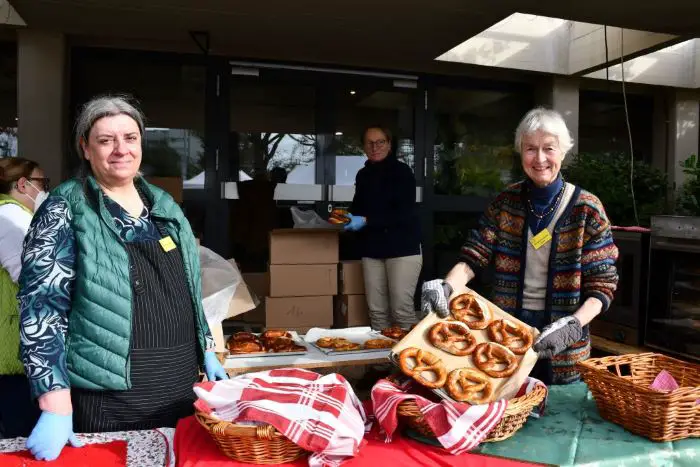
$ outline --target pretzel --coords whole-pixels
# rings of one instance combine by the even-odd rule
[[[399,340],[406,336],[408,333],[407,331],[397,326],[393,326],[393,327],[382,329],[381,334],[392,339]]]
[[[291,334],[285,330],[281,329],[269,329],[262,333],[261,338],[264,339],[268,339],[280,337],[286,337],[291,338]]]
[[[331,348],[333,345],[335,338],[329,337],[322,337],[316,341],[316,345],[319,347],[324,348]]]
[[[419,383],[428,388],[438,388],[443,387],[447,379],[447,371],[444,363],[437,357],[431,353],[417,348],[410,347],[403,350],[399,356],[400,367],[404,374],[412,377]],[[422,375],[426,372],[435,374],[437,380],[431,381]],[[410,367],[408,362],[412,357],[416,362],[415,366]]]
[[[454,298],[449,302],[449,307],[452,314],[456,319],[463,322],[472,330],[482,330],[487,327],[492,318],[489,308],[484,308],[472,294],[465,293]]]
[[[364,347],[368,349],[379,349],[390,348],[394,346],[395,342],[391,340],[387,339],[383,339],[370,339],[364,343]]]
[[[347,342],[342,342],[334,344],[333,349],[335,351],[349,351],[358,350],[362,347],[360,344],[352,342],[346,341]]]
[[[260,352],[264,351],[262,344],[254,341],[229,341],[227,344],[230,353],[234,354],[238,354]]]
[[[258,337],[254,334],[249,332],[237,332],[231,336],[230,340],[235,342],[242,341],[258,341]]]
[[[432,326],[429,332],[428,337],[429,342],[437,348],[453,355],[460,356],[465,356],[471,354],[476,347],[477,343],[476,339],[466,326],[457,322],[439,322]],[[461,342],[465,346],[460,346]]]
[[[267,347],[271,350],[276,352],[287,347],[289,347],[295,344],[294,340],[292,338],[284,337],[278,337],[268,341]]]
[[[499,344],[493,343],[488,343],[484,342],[477,345],[473,355],[473,360],[476,367],[488,375],[494,378],[503,378],[512,375],[515,371],[518,365],[518,359],[509,349]],[[505,366],[500,369],[497,368]]]
[[[293,345],[286,347],[283,348],[279,350],[275,350],[276,353],[297,352],[303,352],[307,350],[306,347],[300,345],[294,344]]]
[[[505,319],[500,319],[492,322],[488,327],[488,333],[489,339],[506,347],[512,351],[515,355],[524,355],[533,343],[533,336],[529,329],[521,325],[513,323]]]
[[[474,404],[483,404],[490,401],[493,394],[493,387],[487,375],[475,369],[469,368],[460,368],[452,371],[448,376],[446,386],[448,394],[455,400],[461,402],[468,402]]]

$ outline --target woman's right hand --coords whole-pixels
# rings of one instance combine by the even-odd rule
[[[434,312],[441,318],[446,318],[450,314],[448,302],[448,298],[452,294],[453,290],[450,284],[441,279],[436,279],[424,283],[422,287],[421,300],[421,308],[423,315],[427,315],[430,312]]]
[[[63,415],[44,411],[41,415],[25,444],[27,448],[37,460],[51,461],[58,458],[64,446],[69,443],[74,447],[83,447],[82,443],[78,440],[73,430],[73,425],[72,414]]]

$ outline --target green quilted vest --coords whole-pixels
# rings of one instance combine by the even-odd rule
[[[17,299],[18,285],[14,282],[6,270],[0,266],[0,375],[15,375],[24,373],[23,365],[19,356],[19,342],[20,338],[19,329],[19,311]],[[19,206],[26,211],[31,214],[33,213],[23,205],[8,195],[0,194],[0,206],[8,204],[14,204]]]
[[[96,390],[125,390],[131,387],[129,354],[131,330],[132,302],[128,255],[119,236],[117,226],[104,204],[103,195],[94,178],[88,177],[85,182],[76,179],[64,183],[53,191],[51,195],[63,197],[67,202],[73,217],[71,225],[76,239],[76,274],[67,334],[67,365],[71,386]],[[201,363],[206,347],[206,335],[210,333],[201,302],[201,279],[198,249],[188,221],[179,207],[167,193],[138,177],[136,183],[150,202],[152,219],[161,221],[176,244],[182,257],[194,307]]]

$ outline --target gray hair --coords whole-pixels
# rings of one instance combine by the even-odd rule
[[[523,118],[516,129],[515,136],[515,150],[520,153],[522,150],[522,140],[524,136],[540,131],[555,136],[557,139],[561,150],[564,155],[572,148],[574,144],[573,139],[561,114],[554,110],[539,107],[529,111]]]
[[[81,145],[81,141],[87,142],[89,134],[96,121],[105,117],[121,115],[126,115],[132,118],[138,125],[141,136],[144,134],[144,115],[134,104],[130,103],[130,99],[126,96],[106,95],[93,98],[83,106],[76,120],[75,129],[75,147],[81,160],[85,161],[84,152]]]

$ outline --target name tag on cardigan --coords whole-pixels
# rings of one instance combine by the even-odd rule
[[[175,249],[176,247],[175,243],[174,242],[170,236],[168,236],[159,240],[159,242],[161,246],[165,252],[168,252]]]
[[[545,228],[539,233],[531,238],[530,242],[535,249],[537,250],[547,243],[553,239],[549,231]]]

